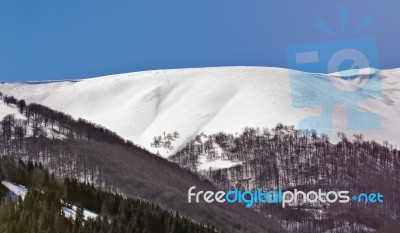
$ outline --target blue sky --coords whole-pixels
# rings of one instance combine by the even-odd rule
[[[379,1],[373,0],[348,1],[340,0],[299,1],[285,0],[276,1],[256,0],[247,1],[239,0],[213,0],[191,1],[183,0],[109,1],[103,0],[89,1],[24,1],[17,0],[0,2],[0,81],[21,81],[71,79],[78,79],[118,73],[157,69],[215,66],[229,66],[242,65],[287,67],[286,49],[293,45],[343,39],[353,37],[374,36],[377,42],[378,56],[381,69],[400,67],[400,30],[398,24],[400,20],[400,2],[396,0]],[[348,7],[348,21],[344,33],[340,33],[340,25],[338,9],[342,4]],[[373,24],[355,35],[349,34],[366,16],[373,18]],[[319,18],[328,24],[338,35],[332,35],[316,28],[315,23]]]

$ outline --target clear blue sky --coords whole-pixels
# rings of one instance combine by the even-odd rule
[[[373,24],[355,36],[374,36],[378,44],[380,68],[400,67],[400,1],[396,0],[377,1],[373,0],[346,1],[342,0],[305,0],[301,1],[287,0],[272,1],[262,0],[207,0],[195,1],[181,0],[111,1],[107,0],[67,1],[42,0],[30,1],[13,0],[0,2],[0,81],[54,80],[59,79],[77,79],[119,73],[157,69],[194,67],[246,65],[287,67],[285,49],[291,45],[347,38],[349,34],[365,17],[373,18]],[[333,30],[340,32],[338,8],[341,4],[348,6],[349,15],[345,33],[334,36],[318,29],[314,25],[318,18],[323,19]]]

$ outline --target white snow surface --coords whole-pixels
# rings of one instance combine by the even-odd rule
[[[21,197],[21,198],[23,201],[28,192],[28,189],[24,186],[17,184],[12,183],[8,181],[2,181],[1,184],[3,185],[10,191],[14,194],[19,197]]]
[[[9,106],[8,106],[1,101],[0,104],[0,119],[1,119],[7,115],[12,114],[14,114],[17,120],[18,119],[22,119],[22,120],[26,119],[24,115],[20,114],[17,108]]]
[[[67,113],[76,118],[82,117],[114,131],[123,137],[129,139],[155,153],[159,152],[165,158],[177,151],[190,139],[202,132],[209,134],[221,131],[234,133],[239,132],[245,127],[272,127],[279,123],[297,126],[302,119],[311,116],[318,116],[321,112],[320,106],[301,108],[292,107],[289,70],[281,68],[255,67],[217,67],[215,68],[202,68],[148,71],[114,75],[81,80],[40,83],[0,83],[0,91],[6,94],[25,99],[29,102],[36,102]],[[397,126],[400,122],[400,69],[380,71],[383,96],[377,99],[359,101],[358,106],[360,111],[371,111],[381,117],[381,129],[372,131],[348,131],[346,123],[346,106],[339,104],[333,107],[333,133],[330,138],[335,140],[337,131],[346,132],[349,137],[355,133],[361,132],[369,139],[373,139],[379,142],[386,141],[400,146],[400,131]],[[173,149],[154,148],[150,146],[154,136],[162,135],[164,131],[168,133],[176,131],[181,135],[172,142]],[[318,92],[318,88],[312,80],[321,79],[321,75],[298,72],[309,77],[309,85]],[[325,80],[329,82],[328,75]]]
[[[74,221],[76,217],[76,212],[78,208],[76,206],[72,206],[72,208],[70,208],[66,206],[62,206],[62,210],[65,216],[65,217],[70,218],[72,218]],[[85,209],[83,209],[83,213],[84,217],[85,220],[94,219],[96,219],[98,216],[99,215],[89,210]]]
[[[196,168],[199,170],[208,170],[209,168],[214,169],[221,169],[228,168],[241,164],[238,162],[233,162],[227,159],[224,159],[218,158],[214,160],[208,161],[204,154],[199,157],[199,166]]]

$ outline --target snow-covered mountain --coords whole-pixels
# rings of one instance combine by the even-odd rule
[[[73,81],[30,83],[0,83],[0,92],[31,102],[39,103],[70,114],[74,117],[81,117],[102,125],[110,129],[155,153],[167,156],[181,148],[187,140],[202,132],[210,134],[222,131],[235,133],[247,126],[254,127],[271,127],[279,123],[297,126],[302,119],[321,114],[320,106],[299,108],[293,106],[289,72],[294,72],[305,80],[308,90],[319,92],[320,82],[331,82],[332,77],[341,78],[336,74],[331,76],[290,71],[282,68],[250,67],[221,67],[217,68],[203,68],[149,71],[123,74]],[[381,129],[377,130],[360,131],[369,139],[373,139],[379,142],[386,141],[400,146],[400,132],[397,127],[400,122],[400,69],[380,71],[382,96],[376,99],[358,101],[359,111],[371,111],[381,117]],[[356,132],[347,130],[346,123],[346,104],[335,104],[333,108],[333,131],[331,138],[335,141],[337,131],[347,132],[349,136]],[[154,137],[176,131],[180,134],[172,142],[173,150],[150,146]],[[336,93],[322,93],[329,98]],[[357,85],[357,80],[353,80],[351,85]],[[363,92],[359,95],[365,95],[369,93]],[[8,111],[0,108],[0,112]]]

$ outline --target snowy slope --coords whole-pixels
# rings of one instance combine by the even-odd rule
[[[6,105],[2,102],[0,102],[0,119],[4,119],[2,118],[6,116],[6,115],[13,114],[16,118],[17,119],[22,119],[22,120],[26,119],[24,115],[20,114],[17,108]]]
[[[149,71],[115,75],[76,81],[37,83],[8,83],[0,84],[0,91],[18,98],[23,98],[30,102],[36,102],[70,114],[76,118],[81,117],[102,125],[116,132],[120,135],[156,153],[167,156],[179,149],[188,139],[203,131],[208,134],[220,131],[237,132],[246,126],[261,127],[271,127],[280,122],[296,126],[304,117],[320,115],[322,109],[318,107],[295,108],[292,104],[289,71],[281,68],[251,67],[221,67],[219,68],[207,68]],[[368,138],[381,142],[385,140],[400,146],[400,132],[397,127],[400,122],[400,69],[381,71],[383,96],[373,100],[360,101],[358,107],[362,110],[372,111],[381,117],[382,125],[381,130],[361,131]],[[150,146],[154,136],[161,135],[165,132],[170,133],[178,131],[180,136],[172,142],[173,149],[155,148]],[[333,109],[335,131],[344,131],[351,135],[356,131],[347,131],[345,105],[337,104]],[[319,87],[314,84],[316,80],[329,82],[329,78],[320,75],[297,72],[303,77],[307,77],[306,81],[312,90],[319,91]],[[327,98],[336,93],[326,93]],[[331,139],[337,138],[334,132]]]
[[[17,184],[12,183],[8,181],[2,181],[1,184],[3,185],[11,192],[15,195],[19,197],[21,197],[22,200],[24,200],[28,192],[28,189],[24,186]]]
[[[14,115],[15,119],[20,120],[26,120],[26,119],[25,115],[21,114],[15,105],[8,105],[4,104],[1,100],[0,105],[0,120],[1,120],[7,115]],[[65,139],[67,135],[59,134],[61,133],[54,131],[50,126],[42,129],[47,137],[50,138]],[[33,130],[31,125],[27,125],[27,132],[26,136],[28,137],[33,136]]]

